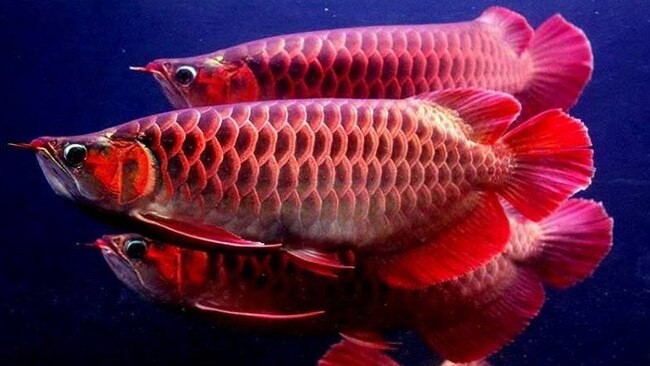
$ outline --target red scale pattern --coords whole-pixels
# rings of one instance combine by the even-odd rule
[[[450,111],[422,101],[303,100],[243,104],[176,111],[140,120],[118,127],[118,131],[140,131],[141,140],[153,153],[159,169],[156,193],[146,198],[161,214],[220,226],[244,237],[267,242],[291,243],[306,240],[313,244],[352,243],[360,245],[409,241],[410,230],[420,227],[438,231],[436,219],[442,211],[467,203],[468,193],[479,183],[488,181],[500,162],[489,148],[469,141]]]
[[[332,97],[347,98],[403,98],[428,91],[464,87],[479,87],[513,93],[522,91],[530,76],[531,66],[529,58],[522,58],[503,38],[502,31],[492,24],[476,21],[436,26],[426,25],[355,28],[294,34],[264,39],[247,43],[216,52],[212,57],[223,56],[226,62],[235,62],[243,58],[251,68],[261,86],[260,99],[282,99]]]

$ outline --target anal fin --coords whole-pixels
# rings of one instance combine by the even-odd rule
[[[316,364],[319,366],[399,366],[399,364],[381,350],[374,348],[368,348],[360,345],[347,339],[344,339],[331,347]]]
[[[369,265],[385,283],[392,287],[407,288],[422,288],[454,279],[480,267],[505,249],[510,233],[509,222],[495,193],[488,192],[483,194],[480,201],[468,216],[463,218],[457,223],[449,226],[428,242],[411,249],[393,254],[378,256],[369,259]]]
[[[468,314],[457,322],[444,326],[434,322],[430,324],[423,323],[419,330],[420,334],[429,346],[443,357],[454,362],[461,363],[471,362],[484,359],[510,342],[527,327],[530,322],[539,312],[545,299],[545,293],[539,277],[529,270],[520,268],[510,285],[502,289],[498,295],[493,300],[474,309],[468,310]],[[471,302],[478,299],[467,299]]]
[[[385,340],[383,336],[379,333],[371,331],[355,330],[357,331],[346,331],[340,333],[343,338],[358,345],[366,348],[370,348],[380,350],[395,350],[399,343],[397,342],[389,342]]]

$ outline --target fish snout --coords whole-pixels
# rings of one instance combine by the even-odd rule
[[[80,246],[87,248],[101,250],[110,249],[108,244],[104,237],[96,239],[94,242],[88,243],[76,243]]]
[[[133,71],[143,72],[147,73],[151,73],[151,74],[164,76],[166,70],[162,61],[160,60],[157,60],[150,62],[145,66],[130,66],[129,69]]]
[[[28,143],[8,143],[8,146],[17,148],[30,150],[36,152],[40,150],[46,149],[49,140],[46,138],[37,138]]]

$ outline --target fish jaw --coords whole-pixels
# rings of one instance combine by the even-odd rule
[[[40,167],[47,181],[54,192],[58,195],[70,200],[74,200],[79,193],[75,185],[71,183],[72,179],[66,171],[60,167],[48,157],[41,153],[37,153],[37,159]]]
[[[28,143],[8,143],[9,146],[33,151],[36,155],[37,160],[42,171],[46,179],[55,193],[60,196],[70,199],[72,199],[72,195],[69,191],[74,188],[69,182],[70,178],[63,167],[58,162],[54,155],[54,153],[48,138],[37,138]]]
[[[173,106],[174,108],[179,109],[190,107],[190,103],[185,99],[183,92],[176,87],[172,79],[172,71],[170,68],[169,63],[165,60],[154,60],[146,65],[145,67],[140,67],[132,68],[132,70],[151,73],[162,89],[163,93]]]
[[[35,151],[38,163],[47,181],[54,192],[58,195],[71,200],[81,196],[81,194],[76,184],[74,179],[66,168],[60,162],[56,155],[57,154],[55,146],[56,142],[55,138],[41,137],[34,140],[28,144],[21,144],[22,146]]]
[[[148,290],[138,272],[130,265],[128,261],[109,246],[101,248],[104,259],[118,279],[128,287],[138,293],[145,294],[149,296],[153,295]]]

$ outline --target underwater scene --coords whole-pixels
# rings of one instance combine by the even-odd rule
[[[0,265],[0,353],[3,365],[316,365],[323,366],[468,365],[650,365],[650,216],[650,104],[644,90],[650,79],[650,5],[645,1],[271,1],[31,1],[0,2],[0,28],[4,36],[5,93],[0,152],[3,202]]]

